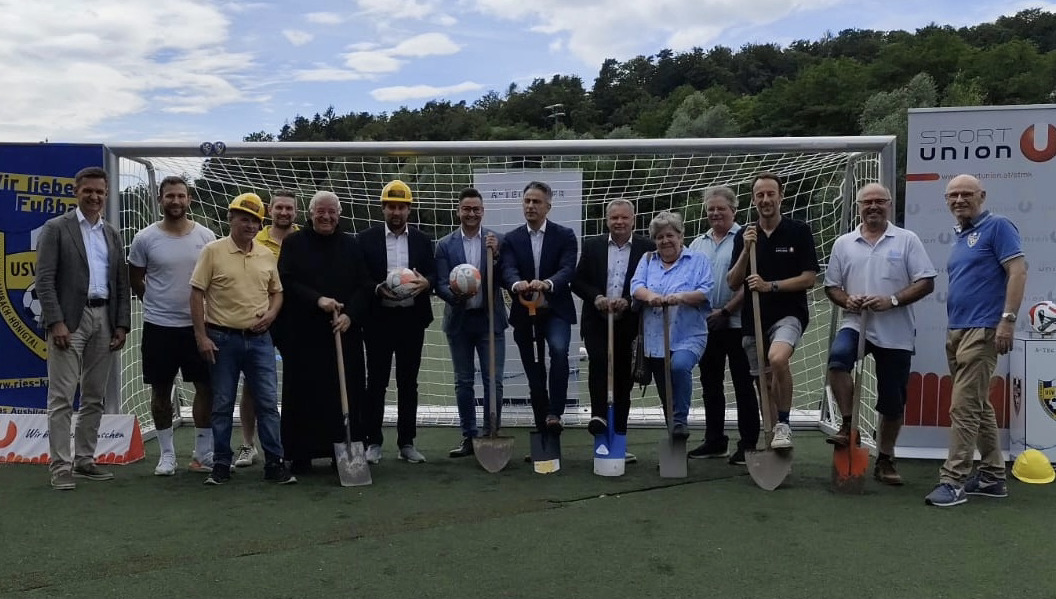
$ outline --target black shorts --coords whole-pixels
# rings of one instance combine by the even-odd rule
[[[144,322],[141,343],[142,366],[144,383],[148,385],[171,385],[178,371],[182,373],[182,377],[185,382],[208,382],[210,376],[208,364],[199,354],[194,334],[193,327],[170,327]]]

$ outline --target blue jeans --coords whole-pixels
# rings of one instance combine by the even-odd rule
[[[538,345],[533,337],[533,328],[531,324],[524,324],[514,327],[514,340],[517,345],[528,383],[536,426],[540,430],[544,429],[546,416],[561,416],[564,412],[567,396],[569,373],[569,362],[568,355],[571,333],[571,323],[550,314],[541,314],[537,318],[536,325],[539,335],[543,338],[548,349],[550,366],[549,379],[549,388],[546,366],[543,360],[537,360]]]
[[[455,376],[455,394],[463,437],[478,437],[476,418],[476,403],[474,389],[475,377],[474,352],[479,360],[483,388],[484,406],[484,435],[491,434],[490,409],[490,384],[492,375],[489,369],[489,341],[488,320],[484,311],[479,314],[474,313],[463,320],[463,326],[458,330],[447,335]],[[505,354],[505,333],[501,330],[494,333],[496,371],[495,375],[497,427],[501,426],[501,414],[503,394],[503,377]]]
[[[277,405],[277,379],[275,351],[270,334],[248,335],[208,328],[207,335],[218,348],[215,364],[211,364],[210,373],[213,392],[212,427],[214,442],[214,463],[231,466],[233,454],[230,444],[233,421],[233,413],[240,373],[245,373],[245,384],[249,386],[255,404],[257,429],[266,464],[281,462],[284,457],[280,434],[280,420]]]
[[[698,355],[688,350],[676,350],[671,353],[671,384],[672,388],[673,420],[675,424],[688,424],[688,415],[690,406],[693,382],[692,377],[693,368],[698,364]],[[647,359],[666,417],[667,411],[667,393],[664,370],[664,359],[651,357]]]

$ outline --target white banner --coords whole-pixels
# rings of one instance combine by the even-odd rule
[[[522,201],[524,187],[531,181],[540,181],[549,184],[553,193],[551,210],[547,219],[572,229],[579,243],[582,239],[582,172],[578,170],[527,170],[523,171],[498,172],[474,171],[474,187],[480,191],[485,207],[483,226],[504,233],[525,224]],[[507,329],[506,339],[503,395],[505,399],[530,404],[528,386],[516,344],[513,340],[512,329]],[[581,346],[578,324],[572,326],[572,334],[569,348],[570,378],[567,397],[569,404],[578,401]],[[483,392],[478,371],[476,386],[476,397],[483,398]],[[580,312],[580,300],[574,296],[577,318]]]
[[[0,463],[17,463],[48,464],[50,460],[48,421],[46,413],[20,414],[0,413]],[[128,414],[104,414],[99,429],[95,460],[101,464],[127,464],[145,458],[142,438],[136,416]],[[72,450],[77,417],[74,415],[70,441]]]
[[[945,352],[948,280],[946,267],[955,222],[944,201],[945,186],[952,177],[965,173],[978,177],[987,193],[985,208],[1009,218],[1018,226],[1029,266],[1027,286],[1017,329],[1026,329],[1026,311],[1036,302],[1053,298],[1056,287],[1056,201],[1052,198],[1056,183],[1056,105],[910,109],[906,183],[905,226],[918,234],[939,272],[933,294],[914,305],[918,330],[906,410],[906,426],[899,439],[898,456],[943,459],[947,454],[951,382]],[[990,399],[997,413],[1003,447],[1008,450],[1009,405],[1008,356],[1002,358],[992,381]]]

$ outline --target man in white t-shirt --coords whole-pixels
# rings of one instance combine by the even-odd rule
[[[878,454],[873,476],[881,483],[900,486],[903,480],[894,467],[894,448],[902,424],[915,337],[915,321],[911,304],[932,293],[937,273],[918,236],[889,222],[892,201],[890,192],[879,183],[864,185],[857,193],[858,212],[862,222],[857,229],[838,238],[833,246],[825,278],[825,291],[829,299],[844,311],[842,322],[830,349],[828,381],[843,416],[842,426],[827,442],[844,447],[850,442],[853,383],[850,373],[857,359],[857,348],[861,327],[861,313],[868,309],[865,350],[874,357],[877,380],[877,411],[880,417],[877,442]]]
[[[190,196],[186,181],[170,175],[161,181],[159,195],[162,219],[138,232],[133,239],[128,260],[132,292],[142,300],[144,323],[141,344],[142,366],[144,382],[151,386],[151,409],[161,453],[154,475],[169,476],[175,474],[177,463],[172,431],[173,409],[171,398],[176,371],[182,372],[183,381],[194,383],[193,417],[196,431],[195,449],[190,467],[192,471],[212,472],[212,460],[211,397],[209,367],[198,351],[193,330],[190,311],[191,275],[202,248],[217,238],[211,230],[189,219]]]

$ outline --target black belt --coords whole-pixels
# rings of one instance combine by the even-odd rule
[[[211,323],[206,323],[206,327],[211,329],[230,334],[245,336],[256,336],[261,335],[267,332],[266,330],[259,332],[255,332],[250,329],[239,329],[218,325]]]
[[[86,302],[86,306],[94,308],[106,306],[108,303],[108,298],[89,298]]]

